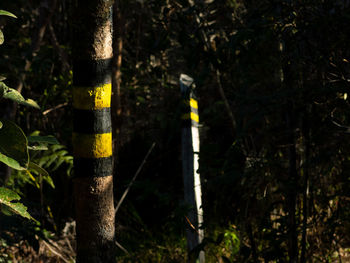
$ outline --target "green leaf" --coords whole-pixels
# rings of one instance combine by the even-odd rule
[[[13,211],[21,216],[29,219],[33,219],[27,211],[27,207],[22,204],[23,203],[15,202],[19,200],[20,200],[20,196],[16,193],[9,189],[2,187],[0,187],[0,203],[5,205],[9,207]]]
[[[24,99],[24,98],[19,92],[14,89],[7,87],[4,83],[0,83],[0,84],[4,89],[4,93],[3,98],[9,99],[14,101],[20,104],[40,109],[39,105],[33,100],[31,99]]]
[[[40,143],[55,144],[59,144],[59,142],[57,140],[54,136],[48,135],[50,136],[28,136],[28,142],[33,143]]]
[[[48,147],[46,145],[42,144],[38,145],[32,146],[28,146],[28,149],[31,150],[37,151],[42,150],[48,150]]]
[[[36,109],[40,109],[40,107],[35,101],[31,99],[28,99],[22,102],[19,102],[20,104],[36,108]]]
[[[4,42],[4,35],[2,31],[0,29],[0,44],[1,46]]]
[[[27,139],[22,130],[14,123],[10,121],[6,120],[1,120],[3,126],[0,130],[0,161],[13,168],[19,170],[23,170],[27,169],[29,161],[29,156],[27,146]]]
[[[32,162],[29,162],[29,164],[28,168],[35,171],[39,174],[43,175],[44,176],[49,176],[48,172],[44,169],[38,165]]]
[[[55,188],[55,186],[53,181],[51,177],[52,176],[44,176],[43,178],[54,190]]]
[[[5,16],[14,17],[12,18],[17,18],[15,15],[9,12],[4,10],[0,10],[0,17],[1,15]]]
[[[43,180],[44,180],[53,188],[55,188],[55,186],[52,179],[46,170],[41,167],[38,165],[32,162],[30,162],[29,165],[29,169],[31,169],[40,174],[43,176]]]

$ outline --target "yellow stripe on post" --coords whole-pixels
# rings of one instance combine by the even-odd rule
[[[191,120],[195,121],[195,122],[199,123],[199,116],[195,113],[191,112]]]
[[[73,107],[77,109],[88,110],[94,110],[98,109],[107,108],[111,106],[111,95],[112,87],[110,83],[99,87],[73,87]]]
[[[73,142],[74,154],[75,157],[88,158],[99,158],[108,157],[112,156],[112,133],[94,134],[87,134],[73,133],[73,139],[72,137]]]
[[[193,108],[198,109],[198,104],[196,100],[192,98],[191,97],[190,101],[186,100],[184,100],[185,105],[189,105]]]
[[[198,104],[196,100],[192,98],[190,100],[190,106],[193,108],[198,109]]]

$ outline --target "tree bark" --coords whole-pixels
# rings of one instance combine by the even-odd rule
[[[84,263],[115,262],[114,249],[115,232],[113,190],[112,128],[111,123],[111,77],[112,47],[112,16],[111,9],[114,1],[102,0],[93,0],[89,1],[77,0],[75,10],[74,23],[73,58],[73,109],[74,118],[73,127],[73,143],[75,176],[74,184],[77,236],[77,263]]]

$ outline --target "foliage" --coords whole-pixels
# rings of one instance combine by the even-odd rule
[[[15,18],[18,18],[15,15],[9,12],[4,10],[0,10],[0,16],[7,16]],[[4,43],[4,35],[1,29],[0,31],[0,45]]]
[[[26,170],[30,175],[28,169],[36,170],[39,173],[49,177],[48,173],[43,169],[37,165],[29,161],[28,144],[27,138],[21,129],[14,123],[8,120],[1,120],[0,125],[0,161],[12,168],[18,170]],[[0,203],[10,208],[10,210],[26,218],[36,221],[33,217],[31,217],[27,211],[27,209],[22,203],[14,202],[20,199],[19,195],[9,189],[2,187],[0,190]],[[17,90],[10,88],[3,82],[4,78],[2,76],[0,83],[0,99],[3,98],[8,99],[20,104],[40,109],[40,108],[36,102],[30,99],[25,100],[21,94]],[[17,17],[9,12],[0,9],[0,16],[9,16],[15,18]],[[0,44],[3,44],[4,40],[2,31],[0,29]]]
[[[9,166],[15,169],[20,170],[27,169],[29,162],[29,156],[27,146],[27,141],[26,137],[21,129],[17,125],[10,121],[2,120],[2,127],[0,130],[0,160]]]
[[[235,256],[239,251],[240,246],[240,242],[236,232],[234,228],[232,227],[230,227],[224,234],[223,241],[225,249],[230,255],[231,260],[233,260]]]
[[[30,219],[33,219],[27,211],[27,208],[21,203],[20,203],[16,201],[20,200],[20,196],[15,193],[7,188],[1,187],[0,190],[0,203],[5,205],[9,207],[11,210],[20,215],[23,217]]]

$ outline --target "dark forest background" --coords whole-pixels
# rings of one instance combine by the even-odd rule
[[[349,90],[350,74],[350,1],[326,0],[202,0],[119,0],[114,9],[115,56],[114,69],[116,91],[114,99],[114,120],[116,139],[115,200],[119,199],[154,141],[155,147],[116,216],[118,262],[185,262],[187,257],[185,233],[187,208],[183,203],[183,186],[181,162],[181,100],[179,77],[182,72],[195,78],[199,108],[201,149],[200,159],[206,239],[202,245],[208,262],[349,262],[350,258],[350,118]],[[35,177],[23,172],[1,167],[1,184],[18,192],[31,214],[40,224],[4,212],[0,219],[0,262],[74,262],[74,217],[71,182],[74,175],[71,145],[72,120],[71,91],[72,85],[71,34],[74,23],[75,0],[1,0],[0,8],[14,13],[18,19],[0,17],[0,24],[5,36],[5,42],[0,48],[0,74],[6,76],[7,85],[20,91],[26,97],[35,99],[41,107],[40,111],[1,101],[1,114],[5,118],[14,120],[27,134],[55,135],[60,144],[49,146],[49,150],[31,152],[31,158],[49,172],[49,176]]]

